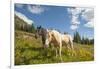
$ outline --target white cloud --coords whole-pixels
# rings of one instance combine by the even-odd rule
[[[78,20],[80,14],[81,14],[84,9],[85,8],[68,8],[67,10],[69,14],[70,12],[72,19],[71,20],[71,24],[80,24],[79,18]]]
[[[71,20],[72,24],[76,25],[80,24],[80,21],[78,20],[78,16],[72,16],[72,22]]]
[[[25,5],[23,4],[15,4],[16,7],[21,8]]]
[[[82,18],[86,21],[88,22],[84,24],[85,27],[90,28],[94,28],[94,20],[93,22],[94,18],[94,9],[90,8],[86,9],[82,14]]]
[[[67,8],[68,13],[71,15],[71,29],[76,29],[80,26],[78,25],[82,22],[79,20],[79,16],[80,17],[86,21],[86,23],[84,25],[85,27],[92,28],[94,27],[93,21],[94,17],[94,12],[92,8]],[[75,25],[75,26],[74,27],[74,25]],[[77,26],[76,27],[76,25],[77,25]]]
[[[83,25],[86,27],[90,28],[94,28],[94,21],[92,20]]]
[[[23,20],[27,23],[30,24],[35,23],[33,21],[29,19],[23,14],[19,12],[15,11],[15,15],[19,17],[19,18]]]
[[[71,30],[75,30],[79,27],[76,25],[71,25],[70,28]]]
[[[36,14],[40,14],[46,10],[42,7],[38,5],[39,6],[35,5],[28,5],[28,9],[31,13]]]
[[[67,8],[68,13],[72,14],[71,15],[71,24],[70,28],[73,30],[76,30],[77,29],[79,24],[80,24],[79,17],[79,16],[82,12],[84,9],[85,8]]]
[[[69,10],[67,11],[73,15],[75,15],[75,16],[80,14],[84,9],[85,8],[70,8],[66,9]]]
[[[94,10],[90,8],[86,9],[85,9],[84,13],[83,11],[82,14],[83,19],[86,19],[84,20],[89,21],[94,18]]]

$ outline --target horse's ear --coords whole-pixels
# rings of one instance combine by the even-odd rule
[[[39,30],[40,29],[43,27],[39,26]]]
[[[49,32],[48,28],[47,30],[46,30],[48,34]]]

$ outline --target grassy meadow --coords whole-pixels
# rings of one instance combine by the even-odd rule
[[[55,57],[55,53],[54,49],[51,48],[43,49],[42,43],[40,38],[36,39],[34,38],[34,34],[26,32],[16,30],[15,33],[15,45],[14,50],[15,48],[15,53],[14,58],[15,56],[14,62],[15,60],[15,65],[22,65],[37,64],[42,64],[55,63],[59,63],[61,62],[59,56],[57,58]],[[85,45],[74,43],[74,47],[76,55],[72,56],[69,54],[67,54],[73,52],[69,50],[64,47],[63,46],[62,53],[62,58],[64,63],[71,62],[87,61],[93,61],[94,59],[94,46],[92,45]]]

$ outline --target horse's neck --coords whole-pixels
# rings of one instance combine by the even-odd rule
[[[52,36],[52,39],[57,41],[58,40],[60,39],[61,35],[62,34],[57,31],[53,31],[51,32]]]

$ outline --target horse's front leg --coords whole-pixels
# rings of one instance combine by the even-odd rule
[[[56,59],[58,55],[58,52],[57,48],[55,49],[56,53]]]
[[[61,63],[62,61],[62,57],[61,53],[62,49],[62,43],[60,43],[59,52]]]

